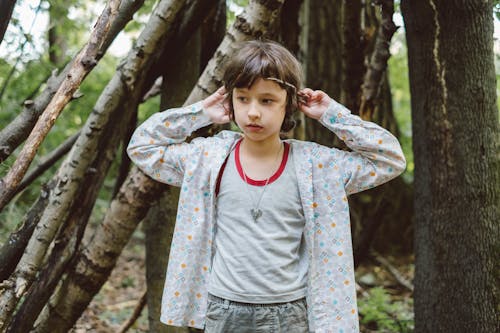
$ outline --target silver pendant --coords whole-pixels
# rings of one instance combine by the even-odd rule
[[[262,211],[260,209],[256,209],[252,208],[251,211],[252,216],[255,222],[257,222],[257,219],[262,216]]]

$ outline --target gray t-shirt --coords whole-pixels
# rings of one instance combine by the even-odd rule
[[[307,262],[303,242],[303,232],[305,221],[299,194],[296,176],[293,164],[292,151],[287,143],[283,160],[280,168],[270,179],[259,207],[262,211],[262,216],[255,222],[251,214],[251,210],[258,200],[264,188],[265,181],[257,181],[247,178],[248,185],[244,182],[242,169],[239,160],[239,143],[236,148],[229,156],[220,181],[220,189],[217,198],[215,248],[208,291],[216,296],[235,301],[250,303],[265,303],[288,302],[306,296]]]

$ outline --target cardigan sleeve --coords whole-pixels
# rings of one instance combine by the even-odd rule
[[[340,155],[340,167],[343,171],[345,188],[348,195],[374,187],[386,182],[400,175],[406,169],[406,161],[397,138],[388,131],[375,123],[363,120],[358,116],[354,115],[345,107],[332,99],[328,108],[319,121],[337,135],[353,151],[349,152],[342,151]]]
[[[155,114],[148,119],[135,130],[127,148],[127,152],[132,161],[145,173],[154,179],[171,185],[180,186],[183,178],[185,167],[190,155],[196,150],[202,149],[204,138],[197,138],[188,143],[184,142],[189,135],[196,130],[211,123],[210,119],[203,111],[202,101],[185,107],[171,109]]]

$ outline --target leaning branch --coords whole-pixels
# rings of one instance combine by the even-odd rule
[[[34,126],[38,118],[45,109],[65,79],[76,58],[76,55],[57,76],[55,72],[44,84],[46,87],[38,97],[32,100],[30,96],[23,104],[23,109],[16,118],[0,131],[0,163],[7,159],[20,144],[27,138]],[[96,61],[102,57],[115,38],[118,34],[132,18],[134,14],[142,5],[145,0],[123,0],[120,5],[118,15],[114,20],[110,29],[96,56]]]
[[[14,164],[5,177],[0,182],[0,211],[10,201],[33,159],[41,143],[50,130],[66,104],[69,102],[83,80],[94,67],[97,63],[96,57],[105,38],[112,22],[117,13],[117,11],[121,0],[109,0],[108,4],[99,18],[91,34],[89,41],[77,57],[64,81],[39,119]]]
[[[76,141],[79,135],[80,135],[80,131],[79,131],[67,139],[60,145],[41,160],[37,167],[28,173],[25,177],[20,183],[18,187],[14,193],[15,196],[28,186],[37,178],[53,165],[63,156],[68,152]]]

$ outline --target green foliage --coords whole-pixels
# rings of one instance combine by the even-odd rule
[[[414,165],[412,143],[411,112],[407,55],[407,50],[404,32],[401,28],[395,34],[392,39],[391,54],[388,65],[389,78],[391,89],[394,113],[400,130],[400,135],[399,140],[402,146],[404,154],[407,160],[407,168],[402,177],[408,182],[413,182]]]
[[[400,301],[392,301],[390,296],[384,288],[378,287],[370,289],[368,298],[358,298],[358,307],[360,315],[360,323],[371,330],[382,333],[389,333],[400,332],[402,333],[413,332],[414,327],[413,312],[413,302],[411,298],[404,299]]]
[[[129,22],[125,28],[124,31],[133,35],[135,35],[142,29],[144,25],[148,20],[151,13],[152,13],[158,2],[158,0],[145,0],[144,3],[138,11],[134,14],[134,19]]]

